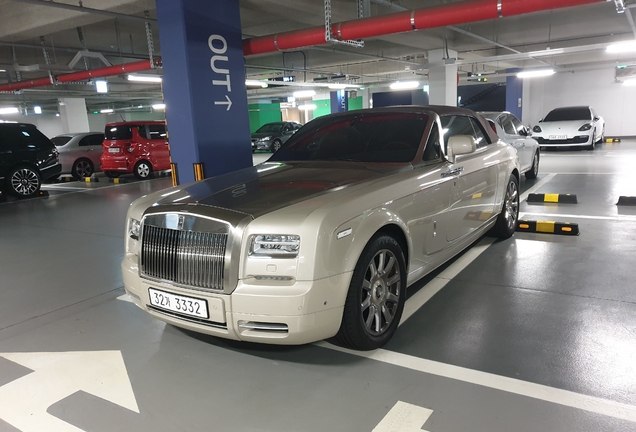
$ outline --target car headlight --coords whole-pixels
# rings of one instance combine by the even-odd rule
[[[533,132],[540,133],[542,132],[542,129],[539,127],[541,126],[535,125],[532,130]]]
[[[262,138],[261,138],[256,142],[266,142],[271,140],[271,137],[266,137]]]
[[[297,257],[300,245],[300,236],[296,235],[271,235],[253,235],[250,248],[250,255],[259,257],[286,258],[293,258]]]
[[[589,124],[585,124],[578,129],[578,131],[587,131],[591,129],[592,125],[588,123]]]
[[[129,220],[128,231],[129,237],[135,240],[139,240],[140,230],[140,221],[132,218]]]

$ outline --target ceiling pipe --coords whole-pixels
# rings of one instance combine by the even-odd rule
[[[32,4],[34,5],[51,7],[73,11],[78,12],[105,16],[109,18],[115,18],[140,22],[158,22],[154,19],[130,15],[98,9],[91,8],[62,3],[57,3],[52,1],[40,0],[12,0],[18,2]]]
[[[149,70],[158,65],[152,65],[148,59],[142,61],[122,64],[95,69],[82,71],[59,75],[53,77],[55,83],[65,83],[74,82],[103,77],[113,76],[125,73],[129,73]],[[13,91],[30,88],[52,85],[51,79],[47,77],[38,79],[21,81],[0,85],[0,92],[7,91]]]
[[[386,15],[336,23],[332,25],[333,38],[341,40],[353,40],[424,29],[447,26],[543,11],[581,5],[606,2],[606,0],[562,0],[558,2],[551,0],[472,0],[463,2],[449,4]],[[325,26],[311,28],[243,40],[243,51],[246,56],[300,48],[309,46],[325,44]]]

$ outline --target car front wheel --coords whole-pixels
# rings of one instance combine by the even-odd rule
[[[525,175],[526,179],[534,179],[536,178],[538,174],[539,164],[539,151],[537,150],[534,155],[533,158],[533,163],[529,171],[525,172],[524,176]]]
[[[41,184],[41,179],[37,170],[27,166],[21,166],[13,169],[5,180],[6,184],[6,189],[9,194],[19,197],[26,198],[36,196],[40,190]]]
[[[281,147],[282,146],[282,142],[279,140],[277,139],[273,142],[272,147],[272,151],[274,152],[278,151]]]
[[[135,165],[133,173],[137,179],[143,180],[148,178],[152,172],[152,168],[149,162],[145,161],[140,161]]]
[[[515,175],[511,173],[507,185],[502,210],[489,234],[503,239],[511,237],[515,233],[519,212],[519,183]]]
[[[337,342],[351,348],[361,350],[369,350],[379,348],[389,341],[397,329],[404,308],[406,285],[406,266],[402,249],[397,241],[393,237],[386,235],[380,235],[373,238],[363,251],[355,267],[346,300],[341,326],[336,337]]]

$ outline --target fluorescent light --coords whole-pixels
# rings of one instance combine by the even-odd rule
[[[413,89],[417,88],[420,84],[419,81],[405,81],[401,82],[399,81],[390,85],[390,88],[394,90],[400,90]]]
[[[100,110],[100,113],[105,114],[109,113],[113,113],[115,111],[112,109],[104,109]]]
[[[520,72],[515,75],[520,78],[525,78],[540,77],[549,76],[555,74],[555,71],[552,69],[542,69],[538,70],[533,70]]]
[[[328,87],[330,89],[344,89],[348,87],[348,85],[346,84],[341,84],[335,83],[333,84],[329,84]]]
[[[37,114],[42,114],[42,110],[40,106],[34,106],[34,113]]]
[[[154,83],[158,83],[162,82],[162,77],[157,75],[128,75],[127,78],[130,81],[139,82]]]
[[[427,93],[429,93],[430,89],[430,85],[427,84],[423,86],[423,91]]]
[[[160,104],[153,104],[152,107],[153,109],[158,110],[165,110],[166,105],[162,103]]]
[[[0,69],[0,72],[6,72],[6,70],[2,69]]]
[[[0,108],[0,114],[15,114],[19,113],[19,109],[15,107],[8,107],[6,108]]]
[[[268,86],[268,84],[266,82],[257,80],[246,80],[245,82],[246,86],[254,86],[258,87],[267,88]]]
[[[606,50],[609,53],[623,53],[632,52],[636,51],[636,41],[626,41],[628,42],[623,42],[615,44],[609,45]]]
[[[297,91],[293,93],[293,96],[298,99],[299,98],[305,98],[312,97],[316,95],[316,92],[313,90],[304,90],[302,91]]]
[[[629,86],[636,86],[636,79],[631,79],[629,80],[625,80],[623,83],[624,85]]]
[[[312,110],[312,111],[316,109],[317,107],[317,105],[313,104],[306,104],[304,105],[300,105],[299,104],[298,109],[307,111]]]
[[[100,93],[107,93],[108,91],[108,85],[107,81],[99,80],[101,81],[95,81],[96,89],[97,92]]]
[[[56,113],[56,117],[60,117],[60,113]]]

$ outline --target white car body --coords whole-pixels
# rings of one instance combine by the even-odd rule
[[[517,150],[521,171],[525,174],[527,178],[536,178],[538,173],[540,158],[540,150],[538,142],[530,136],[531,134],[528,128],[523,125],[516,116],[509,112],[479,112],[490,123],[495,126],[497,135],[505,142],[511,145]]]
[[[583,147],[589,149],[593,149],[595,144],[603,141],[605,134],[605,124],[604,119],[597,114],[592,107],[580,106],[582,107],[566,107],[554,109],[537,125],[533,126],[533,137],[538,141],[540,146],[545,147]],[[560,119],[553,122],[552,118]]]
[[[124,287],[136,305],[158,319],[189,330],[237,340],[277,344],[302,344],[331,337],[339,333],[356,266],[372,241],[380,232],[401,244],[395,258],[404,257],[405,274],[397,273],[403,287],[397,294],[404,296],[406,287],[449,260],[502,220],[510,226],[518,216],[518,194],[511,185],[520,175],[517,155],[513,148],[498,139],[472,111],[447,107],[403,107],[391,109],[364,110],[327,116],[308,123],[264,164],[145,196],[132,203],[127,216],[126,250],[122,265]],[[416,152],[408,163],[352,162],[348,160],[280,160],[316,133],[351,118],[364,119],[397,114],[424,116],[425,128],[415,144]],[[448,151],[438,137],[443,136],[441,121],[450,118],[479,124],[481,145],[477,149],[474,136],[463,135],[447,138]],[[262,256],[257,253],[262,238],[300,245],[290,256]],[[335,145],[340,151],[346,143],[338,142],[335,134],[307,146],[308,151]],[[202,306],[204,301],[209,316],[193,315],[192,304]],[[400,142],[385,142],[396,149],[389,154],[400,153]],[[379,282],[373,293],[385,296]],[[386,128],[381,130],[388,136],[400,134]],[[374,305],[374,319],[384,320]],[[185,313],[175,312],[175,300]],[[426,146],[440,151],[425,153]],[[369,344],[355,347],[369,350]]]

